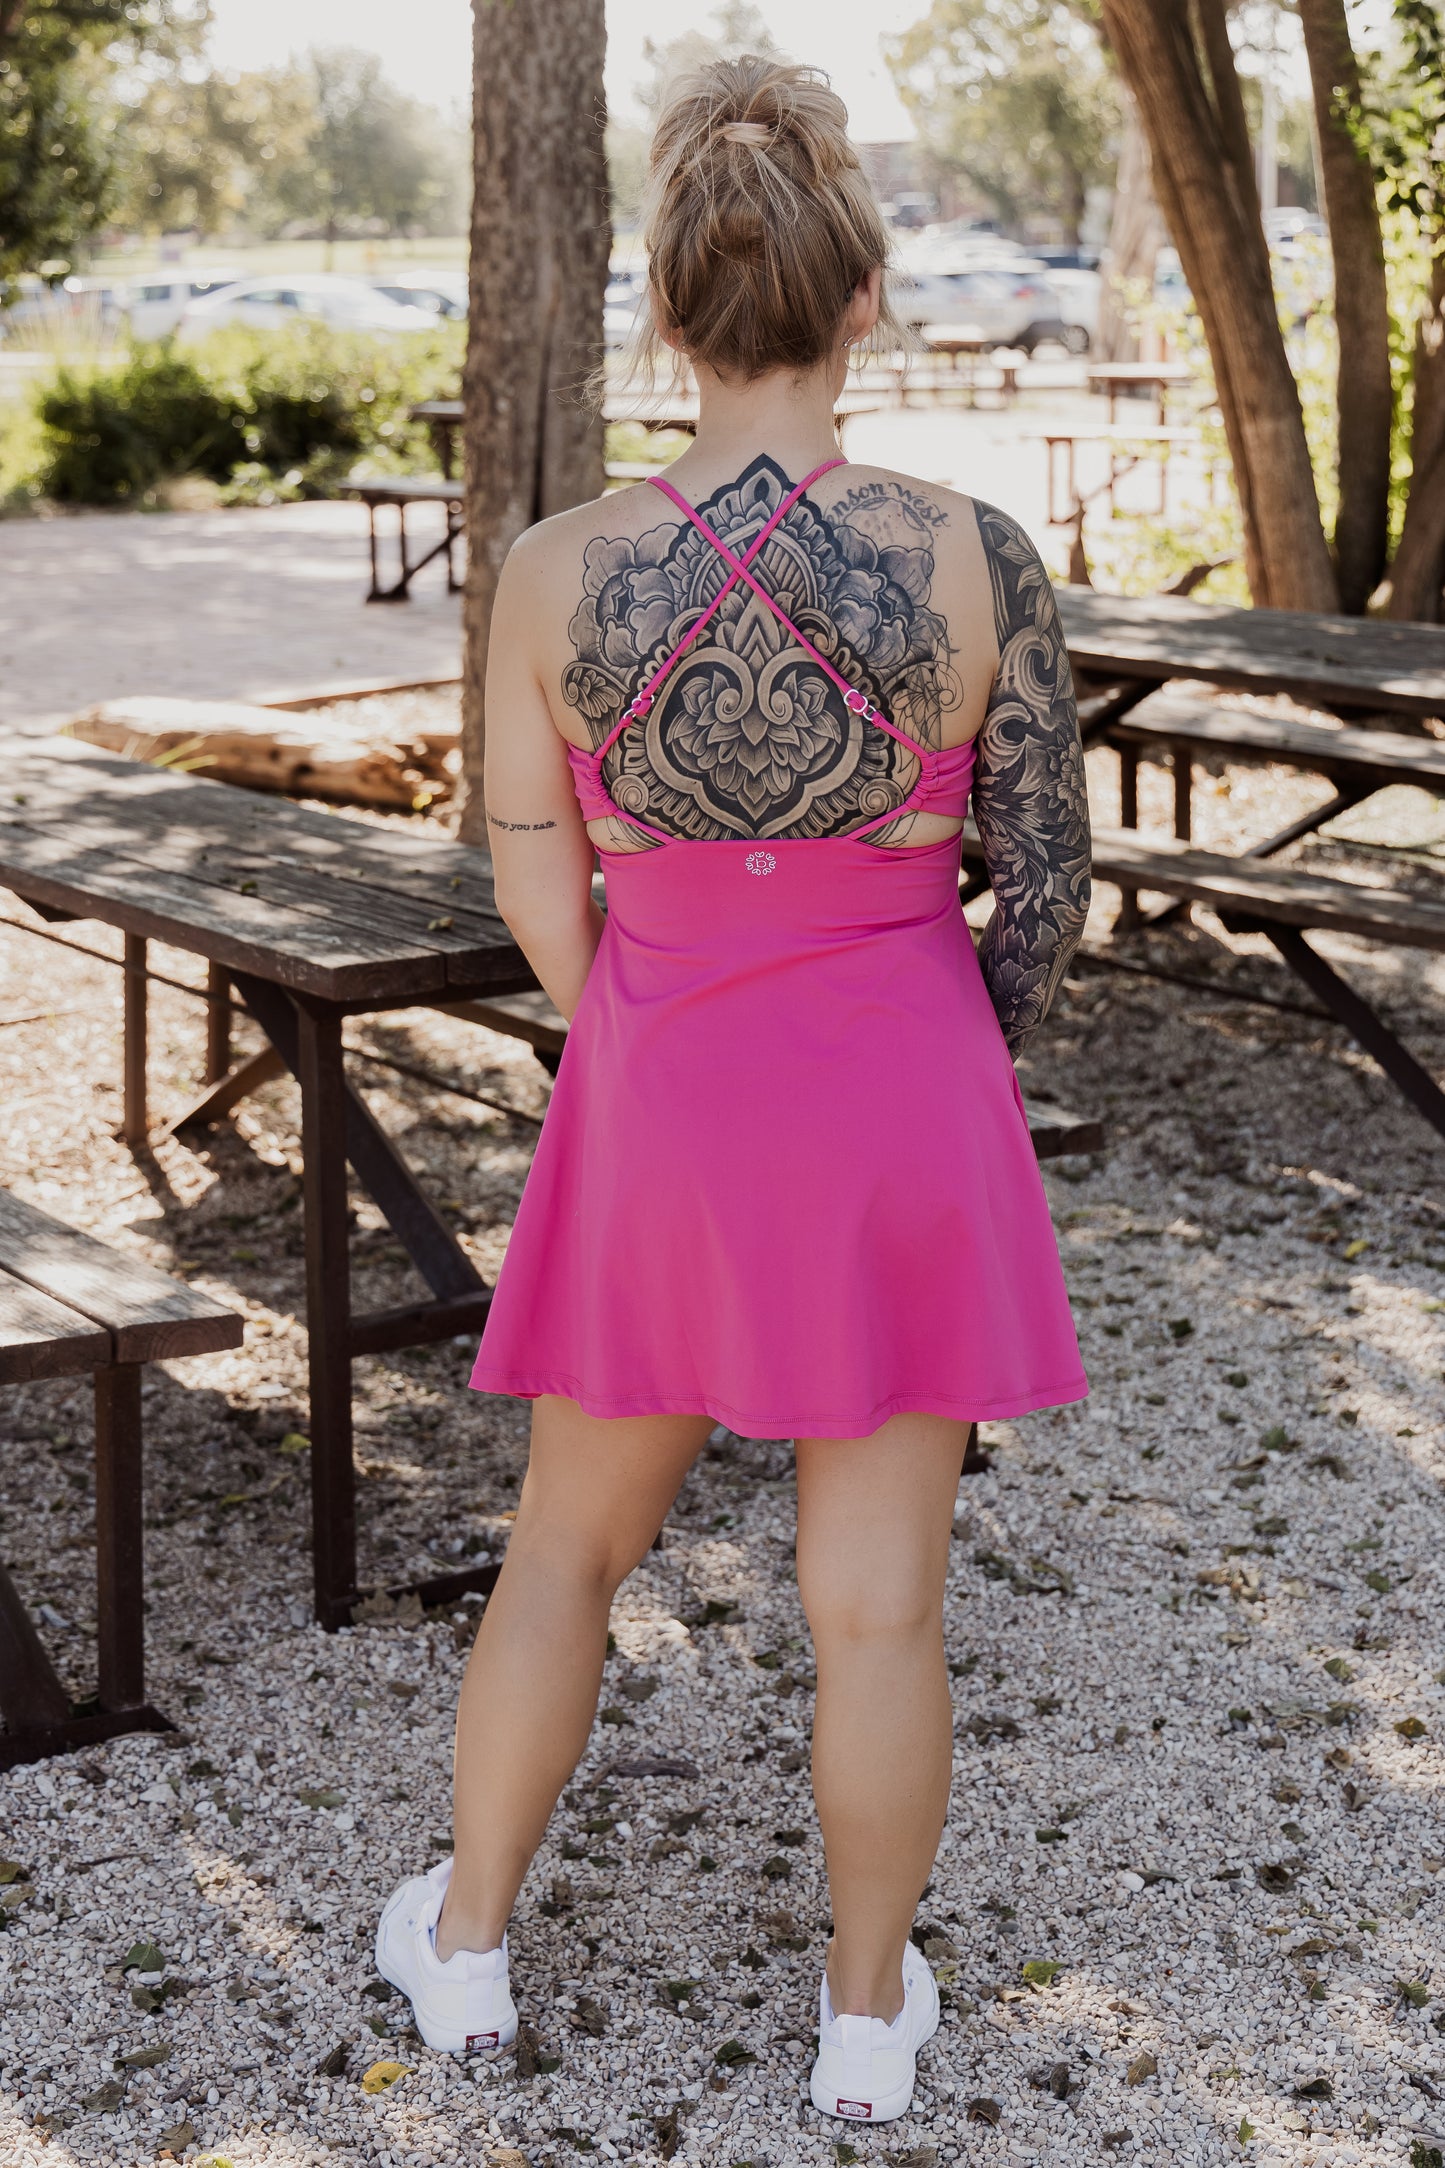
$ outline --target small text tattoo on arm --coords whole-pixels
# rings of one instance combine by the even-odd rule
[[[496,828],[510,832],[518,832],[554,829],[557,823],[552,819],[532,822],[508,821],[489,814],[490,824]]]

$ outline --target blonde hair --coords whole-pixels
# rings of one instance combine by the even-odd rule
[[[649,260],[651,320],[640,324],[634,359],[655,370],[661,324],[677,339],[686,357],[747,382],[774,368],[809,371],[838,351],[846,308],[856,287],[872,270],[887,268],[890,240],[876,197],[847,133],[847,110],[820,69],[750,55],[706,64],[671,85],[652,139],[642,233]],[[873,343],[904,343],[884,295]]]

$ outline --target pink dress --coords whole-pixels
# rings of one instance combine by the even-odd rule
[[[819,469],[789,494],[740,560],[665,481],[657,483],[729,561],[728,581],[593,754],[568,747],[585,818],[624,818],[601,780],[601,761],[739,580],[747,580],[862,716],[918,753],[919,778],[907,801],[844,836],[753,841],[684,841],[633,819],[655,847],[602,852],[608,921],[569,1035],[470,1383],[478,1390],[525,1397],[563,1395],[597,1418],[701,1413],[748,1437],[865,1436],[903,1410],[972,1421],[1077,1400],[1087,1391],[1053,1229],[1015,1075],[959,903],[959,838],[918,846],[871,846],[863,837],[908,809],[960,816],[968,803],[974,744],[936,751],[905,737],[808,642],[746,568]]]

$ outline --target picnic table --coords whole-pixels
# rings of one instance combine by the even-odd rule
[[[1074,669],[1119,685],[1119,704],[1095,711],[1088,729],[1097,736],[1116,715],[1171,679],[1188,679],[1260,694],[1286,693],[1336,713],[1445,718],[1445,627],[1317,613],[1299,613],[1210,603],[1166,595],[1138,598],[1107,595],[1087,587],[1064,585],[1056,589],[1059,610]]]
[[[1012,348],[1000,348],[997,340],[989,338],[976,326],[925,324],[919,327],[919,336],[930,355],[948,360],[950,378],[967,389],[969,407],[974,407],[979,386],[978,362],[986,358],[997,371],[997,382],[988,388],[997,389],[1003,406],[1011,405],[1017,396],[1020,354]],[[908,385],[906,372],[908,356],[899,356],[897,386],[900,404],[906,404]]]
[[[1116,427],[1093,424],[1059,424],[1033,433],[1034,440],[1045,443],[1047,464],[1047,519],[1049,526],[1070,526],[1085,505],[1101,494],[1107,496],[1112,513],[1115,509],[1117,484],[1152,457],[1160,475],[1156,516],[1166,514],[1169,461],[1174,451],[1199,447],[1201,440],[1197,430],[1149,424]],[[1079,490],[1077,479],[1077,446],[1094,445],[1108,453],[1106,477],[1085,493]],[[1063,473],[1059,473],[1057,453],[1063,449]],[[1209,468],[1211,496],[1214,488],[1214,467]]]
[[[1092,387],[1107,393],[1110,425],[1116,422],[1118,400],[1121,393],[1131,394],[1140,390],[1152,390],[1157,422],[1161,427],[1165,424],[1168,392],[1197,381],[1196,372],[1186,363],[1176,361],[1091,363],[1086,374]]]
[[[288,1070],[301,1087],[315,1606],[324,1626],[345,1624],[358,1600],[351,1397],[352,1359],[481,1331],[492,1292],[378,1121],[346,1079],[342,1020],[389,1009],[450,1006],[473,997],[529,988],[537,983],[495,909],[486,857],[466,847],[422,840],[102,752],[68,739],[13,745],[0,794],[0,882],[46,918],[96,919],[124,930],[124,1133],[137,1148],[145,1144],[147,943],[153,939],[204,958],[209,965],[208,1087],[172,1129],[218,1120],[260,1084]],[[351,1297],[346,1165],[349,1160],[431,1290],[429,1299],[354,1315]],[[229,1066],[229,1006],[233,987],[268,1040],[262,1052]],[[489,1568],[418,1584],[425,1601],[440,1602],[496,1578]]]
[[[1122,599],[1067,585],[1057,592],[1064,631],[1075,668],[1106,681],[1081,707],[1085,740],[1107,737],[1120,754],[1121,830],[1096,837],[1095,872],[1122,890],[1121,930],[1139,925],[1137,894],[1147,888],[1175,899],[1147,922],[1156,925],[1203,900],[1216,909],[1227,927],[1262,931],[1289,967],[1380,1064],[1438,1131],[1445,1136],[1445,1095],[1375,1010],[1306,939],[1308,931],[1330,931],[1439,951],[1445,948],[1445,903],[1405,890],[1373,888],[1268,861],[1348,808],[1389,784],[1407,783],[1445,797],[1445,743],[1422,732],[1315,720],[1158,692],[1171,678],[1263,694],[1287,693],[1334,714],[1414,721],[1445,716],[1445,627],[1206,604],[1183,598]],[[1200,851],[1191,845],[1193,764],[1212,753],[1245,763],[1276,762],[1330,778],[1335,792],[1302,818],[1233,854]],[[1175,836],[1169,841],[1138,836],[1138,758],[1151,749],[1172,762]]]

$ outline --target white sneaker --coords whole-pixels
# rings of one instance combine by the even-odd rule
[[[810,2080],[812,2104],[824,2114],[874,2124],[893,2120],[905,2114],[912,2100],[917,2050],[938,2030],[940,2007],[938,1989],[925,1958],[911,1942],[904,1948],[903,1969],[904,2007],[892,2023],[864,2015],[834,2016],[826,1970],[820,1992],[819,2050]]]
[[[519,2023],[509,1988],[506,1934],[500,1948],[483,1954],[459,1950],[443,1963],[436,1953],[434,1933],[453,1866],[449,1855],[428,1872],[403,1882],[383,1909],[376,1936],[375,1961],[379,1974],[410,1998],[417,2027],[427,2047],[447,2053],[496,2053],[512,2044]]]

